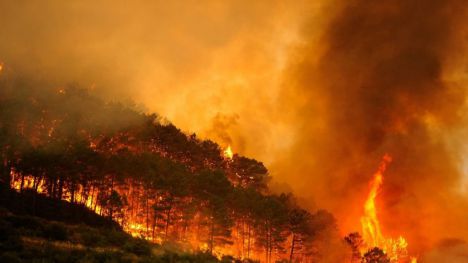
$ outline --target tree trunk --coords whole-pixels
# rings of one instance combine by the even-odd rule
[[[23,191],[24,183],[24,174],[21,175],[20,191],[21,193]]]
[[[211,255],[213,251],[214,241],[214,221],[215,220],[211,219],[211,225],[210,236],[209,251]]]
[[[268,253],[269,251],[269,238],[268,227],[266,224],[266,232],[265,230],[266,234],[265,241],[266,242],[265,247],[265,262],[268,263],[269,263]]]
[[[152,233],[152,241],[154,242],[155,235],[155,231],[157,223],[157,218],[156,213],[155,211],[153,218]]]
[[[47,195],[48,193],[49,197],[54,197],[52,196],[53,188],[53,184],[52,180],[48,180],[47,187]]]
[[[57,179],[54,179],[53,181],[52,196],[53,198],[57,198],[57,188],[58,182],[57,184]]]
[[[33,208],[32,215],[35,216],[36,214],[36,210],[37,202],[36,198],[37,200],[37,194],[33,194]]]
[[[9,164],[8,160],[5,158],[3,161],[3,163],[2,168],[0,181],[3,181],[6,186],[7,184],[10,188],[11,178],[11,167]]]
[[[245,219],[242,219],[241,224],[241,230],[242,246],[242,259],[244,258],[245,254]]]
[[[36,184],[37,186],[38,177],[37,176],[33,176],[33,187],[32,187],[36,192],[37,189]]]
[[[71,197],[70,201],[71,203],[75,203],[75,197],[76,189],[76,185],[73,181],[71,184],[71,190],[70,188],[71,193]],[[61,197],[58,198],[61,199]]]
[[[248,224],[248,233],[247,248],[247,258],[250,259],[250,243],[251,235],[250,224]]]
[[[271,262],[272,248],[272,246],[270,246],[269,255],[270,262]]]
[[[93,185],[91,185],[90,194],[88,195],[90,195],[89,199],[90,197],[89,208],[92,209],[93,207],[93,203],[95,198],[94,197],[95,186]],[[87,205],[87,201],[86,199],[86,203]]]
[[[64,183],[63,179],[60,179],[58,189],[58,199],[60,199],[61,201],[63,194],[63,189]]]
[[[292,262],[293,258],[295,244],[296,238],[294,233],[292,237],[291,247],[289,261]]]
[[[172,207],[172,203],[171,205],[170,203],[169,208],[166,213],[166,217],[165,232],[165,239],[167,242],[168,234],[168,230],[170,223],[170,219]]]
[[[145,203],[146,217],[146,236],[148,236],[149,228],[149,195],[147,191],[146,191],[145,195],[146,195]]]

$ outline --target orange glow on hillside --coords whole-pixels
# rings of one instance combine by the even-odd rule
[[[143,194],[146,190],[140,185],[135,185],[129,183],[130,187],[115,186],[114,190],[123,195],[125,195],[128,203],[138,204],[140,208],[132,208],[128,207],[123,210],[121,216],[112,219],[122,226],[123,230],[134,237],[139,237],[158,244],[161,244],[173,238],[167,233],[165,229],[157,226],[148,220],[145,210],[155,205],[156,200],[145,200],[142,203]],[[231,245],[214,245],[211,252],[215,256],[220,259],[225,255],[234,255],[240,258],[261,258],[262,251],[258,251],[252,246],[247,253],[246,250],[247,243],[252,243],[256,242],[254,237],[243,237],[247,236],[243,224],[238,223],[243,229],[235,228],[233,230],[236,234]],[[91,191],[86,191],[79,185],[73,197],[70,194],[70,189],[65,189],[61,199],[71,203],[80,204],[102,216],[109,216],[109,212],[100,205],[99,196],[104,192],[110,191],[110,189],[104,189],[92,188]],[[197,212],[193,217],[194,221],[190,224],[186,225],[187,230],[184,237],[181,240],[186,244],[185,248],[189,251],[202,251],[206,252],[210,251],[209,245],[204,237],[206,233],[206,229],[201,227],[202,217],[201,213]],[[26,190],[33,190],[40,194],[47,195],[47,185],[44,179],[35,177],[30,175],[23,175],[17,172],[13,169],[11,172],[11,179],[10,186],[14,189],[19,192]],[[168,228],[170,232],[176,228],[184,227],[186,223],[175,207],[171,219],[177,222]],[[162,201],[164,197],[160,196],[156,201]],[[249,231],[253,236],[253,231]],[[156,218],[152,217],[151,221]],[[162,218],[158,220],[166,220]]]

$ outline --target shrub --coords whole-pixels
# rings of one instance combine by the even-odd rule
[[[29,216],[9,216],[5,218],[14,225],[14,227],[18,228],[21,227],[31,229],[36,229],[41,227],[41,224],[37,218]]]
[[[118,246],[122,246],[122,244],[126,244],[129,240],[132,240],[131,236],[124,232],[112,229],[113,230],[109,230],[105,230],[100,232],[101,237],[103,238],[102,241],[105,245]]]
[[[22,262],[18,256],[13,252],[7,252],[0,255],[0,262],[5,263],[18,263]]]
[[[89,254],[87,254],[86,258],[85,258],[78,262],[88,263],[89,262],[112,263],[116,262],[121,263],[128,263],[135,262],[135,260],[132,260],[129,256],[124,254],[125,253],[108,251],[98,252],[93,252],[89,251]]]
[[[132,253],[139,256],[147,256],[151,255],[151,246],[146,240],[140,239],[133,239],[135,240],[130,240],[126,242],[123,248],[124,250]]]
[[[44,228],[43,235],[46,238],[52,240],[56,240],[63,241],[67,240],[68,236],[68,234],[66,228],[61,224],[57,223],[51,223]]]
[[[224,263],[231,263],[236,262],[235,258],[234,257],[229,255],[230,256],[225,256],[227,255],[223,256],[222,255],[221,262]]]
[[[0,251],[17,251],[21,249],[22,247],[22,242],[17,232],[8,221],[0,220]]]
[[[87,231],[81,233],[81,237],[83,245],[91,247],[94,247],[101,243],[101,236],[95,231]]]
[[[39,234],[43,231],[43,228],[41,223],[40,220],[34,217],[28,216],[9,216],[5,218],[5,219],[9,221],[13,226],[13,227],[18,229],[21,234],[22,235],[35,236]]]

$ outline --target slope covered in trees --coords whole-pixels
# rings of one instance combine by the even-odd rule
[[[191,250],[203,250],[219,256],[226,254],[239,258],[252,258],[270,262],[282,259],[293,260],[323,257],[318,240],[325,233],[336,233],[336,228],[333,216],[325,211],[309,212],[298,206],[292,194],[273,194],[268,189],[268,171],[262,163],[236,154],[231,158],[223,157],[223,150],[214,142],[200,139],[194,134],[188,135],[155,114],[145,114],[123,104],[106,102],[80,88],[48,88],[43,84],[4,77],[0,79],[0,125],[1,183],[10,186],[19,192],[33,191],[57,200],[63,200],[83,206],[118,223],[128,233],[158,243],[174,243]]]
[[[80,204],[71,203],[63,200],[58,200],[27,190],[20,193],[8,188],[4,185],[0,185],[0,263],[35,262],[74,263],[95,262],[120,262],[124,263],[139,262],[184,262],[203,263],[207,262],[216,263],[221,262],[225,263],[232,262],[232,258],[226,257],[218,259],[209,253],[201,251],[188,253],[174,247],[168,247],[152,243],[143,239],[134,237],[122,231],[118,224],[106,217],[100,216]]]

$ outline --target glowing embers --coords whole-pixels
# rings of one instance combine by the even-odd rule
[[[383,181],[383,174],[385,171],[387,166],[392,160],[389,155],[384,155],[378,169],[370,183],[370,190],[366,201],[364,205],[364,214],[361,218],[362,233],[365,244],[365,250],[360,252],[363,253],[375,247],[381,248],[386,255],[387,255],[391,262],[408,262],[415,263],[417,262],[416,258],[410,257],[409,258],[407,250],[408,244],[405,238],[401,236],[395,239],[393,238],[386,238],[382,233],[379,220],[377,214],[376,203],[376,199]]]

